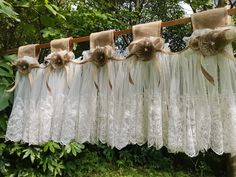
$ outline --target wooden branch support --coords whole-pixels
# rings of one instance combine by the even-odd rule
[[[163,22],[162,22],[161,26],[164,27],[174,26],[176,25],[183,24],[191,22],[191,18],[189,17],[185,18],[182,18],[169,21]],[[89,36],[85,36],[81,37],[73,38],[71,41],[71,43],[80,43],[89,41]],[[127,29],[123,30],[115,31],[115,34],[113,35],[118,36],[123,35],[130,34],[132,33],[132,29]],[[14,48],[16,49],[11,49],[3,51],[0,51],[0,55],[7,54],[17,54],[18,50],[18,48]],[[44,44],[40,44],[37,46],[37,50],[38,49],[50,48],[50,43],[45,43]],[[232,15],[236,14],[236,8],[230,8],[232,9],[228,9],[228,15]]]

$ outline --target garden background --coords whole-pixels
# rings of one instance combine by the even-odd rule
[[[226,155],[219,156],[211,151],[201,153],[196,158],[191,158],[182,153],[174,154],[168,153],[167,149],[156,150],[155,148],[148,148],[147,145],[140,146],[134,145],[130,145],[120,151],[116,149],[112,149],[106,145],[101,144],[97,145],[91,145],[87,144],[83,145],[73,142],[65,146],[54,142],[49,142],[40,146],[9,142],[5,142],[5,133],[9,116],[12,108],[13,94],[4,91],[13,84],[16,70],[12,65],[12,61],[16,59],[16,55],[2,55],[0,58],[0,176],[25,176],[29,177],[44,176],[63,176],[68,177],[73,176],[96,177],[100,176],[109,177],[139,177],[143,176],[164,177],[225,177],[227,172],[228,156]],[[109,29],[124,29],[131,28],[132,25],[158,20],[167,21],[183,17],[187,14],[186,3],[194,13],[198,11],[210,9],[215,6],[212,0],[112,0],[30,0],[0,0],[0,50],[4,50],[18,47],[22,45],[34,43],[44,43],[54,39],[71,36],[75,37],[89,35],[90,33]],[[184,49],[185,44],[182,40],[183,36],[188,36],[192,34],[191,24],[186,24],[170,27],[163,29],[163,36],[173,52]],[[116,44],[122,51],[126,48],[132,39],[131,35],[117,37]],[[74,52],[77,57],[81,56],[82,50],[89,50],[89,42],[74,45]],[[43,49],[40,55],[40,62],[49,53],[49,49]],[[224,6],[227,1],[221,0],[217,0],[217,6]]]

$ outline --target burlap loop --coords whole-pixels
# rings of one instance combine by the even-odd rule
[[[141,24],[133,26],[133,29],[132,27],[134,41],[128,46],[129,53],[131,53],[126,57],[128,58],[134,55],[140,60],[142,61],[146,61],[150,60],[154,58],[157,51],[161,51],[164,45],[164,40],[160,37],[161,33],[161,21],[156,21],[158,22],[153,22],[145,24]]]
[[[115,45],[114,38],[114,30],[110,30],[106,31],[98,32],[90,34],[90,50],[88,53],[88,57],[80,62],[80,64],[84,64],[88,62],[92,62],[95,66],[92,75],[95,87],[96,87],[97,91],[99,91],[99,88],[97,82],[97,74],[99,70],[102,67],[106,67],[104,68],[107,72],[108,82],[110,89],[112,89],[112,85],[110,77],[111,75],[111,70],[110,66],[108,62],[111,60],[117,60],[121,61],[121,59],[118,59],[115,54],[114,49]]]
[[[32,44],[28,45],[19,47],[18,52],[18,58],[16,61],[15,66],[16,66],[20,76],[25,76],[28,78],[31,88],[33,84],[31,70],[35,68],[39,68],[40,66],[38,62],[39,53],[39,49],[37,49],[37,45],[39,44]],[[20,77],[16,77],[15,83],[13,87],[6,91],[8,92],[12,92],[17,86],[20,81]]]
[[[48,61],[52,69],[60,69],[64,68],[64,66],[72,60],[74,56],[72,52],[71,51],[72,47],[70,41],[73,38],[71,37],[69,38],[65,38],[53,40],[50,42],[51,50],[51,54],[50,54],[44,59],[47,61]]]
[[[126,58],[131,58],[129,57],[135,56],[135,61],[149,61],[154,59],[155,63],[155,67],[156,66],[159,73],[160,75],[160,63],[158,58],[156,58],[156,52],[161,52],[164,45],[164,41],[161,37],[161,21],[158,21],[154,22],[143,24],[136,25],[132,27],[133,37],[133,42],[128,46],[129,54]],[[132,66],[130,65],[128,66],[129,74],[129,83],[134,84],[130,71]]]
[[[192,24],[193,30],[194,31],[198,29],[208,28],[213,29],[217,28],[218,27],[222,27],[227,25],[228,23],[228,15],[227,10],[224,6],[224,8],[218,8],[209,10],[202,12],[192,14],[191,17]]]
[[[152,22],[144,24],[139,24],[132,27],[133,39],[133,41],[135,41],[144,37],[160,37],[161,35],[161,21],[155,21],[157,22]]]
[[[114,47],[115,47],[114,36],[114,30],[107,30],[109,31],[105,31],[94,33],[93,32],[90,36],[90,51],[89,51],[87,59],[82,60],[80,63],[81,64],[88,63],[86,62],[91,62],[97,66],[98,68],[103,66],[107,64],[109,60],[116,60],[120,61],[123,60],[115,56]]]
[[[70,37],[69,38],[65,38],[53,40],[50,42],[51,50],[51,54],[48,55],[45,59],[48,63],[46,73],[46,85],[49,91],[51,92],[51,87],[50,87],[48,82],[49,78],[50,75],[53,70],[61,70],[63,69],[65,73],[65,78],[67,82],[68,88],[69,86],[70,77],[69,79],[70,74],[68,73],[69,71],[69,69],[67,65],[70,62],[74,62],[74,55],[72,51],[72,46],[70,42],[71,38],[72,39],[74,38]]]
[[[26,75],[30,73],[30,72],[33,68],[37,68],[39,67],[38,58],[39,54],[39,50],[35,47],[39,44],[32,44],[28,45],[19,47],[18,52],[18,58],[16,62],[16,65],[18,70],[21,75]]]
[[[34,58],[37,62],[39,54],[39,49],[37,49],[37,45],[39,44],[30,44],[28,45],[27,45],[19,47],[18,52],[18,59],[21,59],[26,56]]]
[[[94,49],[98,47],[112,46],[111,47],[113,48],[115,46],[114,37],[114,30],[108,30],[106,31],[105,31],[93,33],[90,34],[90,49]]]
[[[62,50],[71,51],[72,47],[71,43],[70,42],[71,39],[74,39],[71,37],[67,38],[57,39],[51,41],[50,44],[51,48],[51,52],[57,52]]]

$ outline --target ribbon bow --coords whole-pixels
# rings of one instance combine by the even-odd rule
[[[155,59],[158,71],[160,74],[160,64],[158,59],[156,59],[155,58],[156,56],[156,52],[162,52],[162,49],[164,45],[164,41],[162,38],[158,37],[145,37],[138,40],[133,41],[129,46],[128,49],[130,54],[126,57],[126,59],[131,58],[129,57],[135,56],[136,62],[137,60],[142,61],[149,61],[153,59]],[[131,65],[129,65],[129,82],[132,84],[134,84],[133,80],[130,73]]]
[[[203,59],[207,56],[212,56],[221,53],[227,58],[235,61],[235,58],[229,54],[224,50],[225,46],[231,42],[231,41],[226,38],[226,34],[229,29],[226,29],[222,30],[210,30],[205,34],[201,35],[191,38],[189,42],[189,46],[192,50],[199,51],[200,51],[201,55],[202,55],[200,61],[201,70],[206,79],[212,84],[214,85],[214,79],[207,71],[203,66],[202,63]]]
[[[65,50],[61,50],[63,51],[55,52],[54,52],[48,55],[45,59],[48,63],[46,67],[48,67],[48,69],[46,73],[46,85],[49,91],[51,92],[51,89],[48,83],[49,76],[51,72],[51,71],[55,70],[59,70],[64,69],[65,71],[65,75],[68,86],[69,86],[68,81],[69,81],[68,74],[69,70],[67,64],[67,63],[71,62],[75,62],[76,64],[76,61],[73,61],[74,56],[73,52],[69,52]]]
[[[24,57],[20,59],[14,64],[17,68],[18,72],[19,72],[20,76],[24,76],[28,77],[31,88],[32,86],[32,77],[31,70],[35,68],[39,68],[40,67],[38,62],[35,62],[35,59],[33,57],[25,56]],[[7,92],[11,92],[14,91],[14,90],[17,86],[19,82],[19,78],[16,78],[15,84],[14,85],[11,89],[7,90]]]
[[[119,61],[123,60],[118,58],[114,55],[113,47],[107,45],[103,47],[98,46],[94,49],[90,51],[89,50],[89,54],[88,59],[83,60],[78,63],[80,64],[84,64],[88,62],[92,62],[96,67],[93,72],[93,78],[95,86],[99,92],[99,88],[98,85],[95,80],[95,79],[97,75],[98,70],[102,67],[106,67],[108,73],[109,85],[112,90],[112,85],[110,79],[110,70],[109,61],[114,60]]]

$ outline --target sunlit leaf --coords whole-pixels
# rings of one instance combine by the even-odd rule
[[[6,92],[4,87],[0,87],[0,111],[4,110],[8,105],[9,107],[9,100],[11,96],[11,93]]]
[[[57,11],[50,5],[49,4],[45,4],[45,6],[53,15],[57,15]]]
[[[19,22],[20,22],[20,19],[18,17],[19,14],[14,11],[10,3],[5,2],[7,1],[0,0],[0,15],[1,13],[3,14]]]

